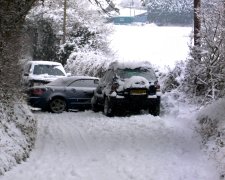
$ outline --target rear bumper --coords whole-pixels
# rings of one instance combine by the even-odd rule
[[[119,108],[128,109],[137,110],[144,109],[148,109],[153,106],[159,106],[160,104],[161,99],[160,96],[155,95],[153,96],[131,96],[133,97],[129,96],[128,97],[120,96],[110,97],[110,101],[113,105],[114,107]]]
[[[48,103],[45,98],[35,97],[29,97],[27,101],[30,106],[43,109],[46,109],[48,105]]]

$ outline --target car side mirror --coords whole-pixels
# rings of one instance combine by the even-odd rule
[[[71,73],[66,73],[66,76],[69,77],[71,76]]]
[[[29,76],[29,74],[28,73],[24,73],[24,76]]]
[[[102,94],[102,92],[100,87],[97,87],[96,91],[98,94]]]

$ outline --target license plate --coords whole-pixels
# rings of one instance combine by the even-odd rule
[[[146,90],[140,89],[134,89],[136,90],[131,90],[130,94],[133,95],[146,95]]]

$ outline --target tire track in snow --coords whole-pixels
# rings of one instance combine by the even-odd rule
[[[37,113],[35,114],[38,119],[38,135],[36,144],[31,156],[26,162],[19,165],[10,172],[6,173],[0,180],[11,180],[15,179],[22,180],[114,180],[179,180],[216,180],[217,175],[210,161],[205,158],[200,149],[197,138],[186,122],[189,119],[179,119],[166,117],[160,118],[149,115],[145,115],[126,117],[120,117],[108,118],[99,113],[94,113],[90,111],[83,112],[55,114],[47,113]]]

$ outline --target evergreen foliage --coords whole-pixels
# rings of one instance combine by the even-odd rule
[[[191,25],[193,21],[193,1],[191,0],[145,0],[143,4],[147,7],[148,13],[148,18],[149,22],[158,24],[159,25],[168,25],[172,24],[183,25]]]
[[[59,39],[56,35],[53,29],[52,24],[52,23],[40,17],[41,18],[31,19],[27,19],[24,26],[23,31],[23,51],[22,58],[27,58],[28,55],[30,60],[31,59],[38,60],[53,61],[58,61],[57,52],[59,48],[59,44],[60,40]]]

